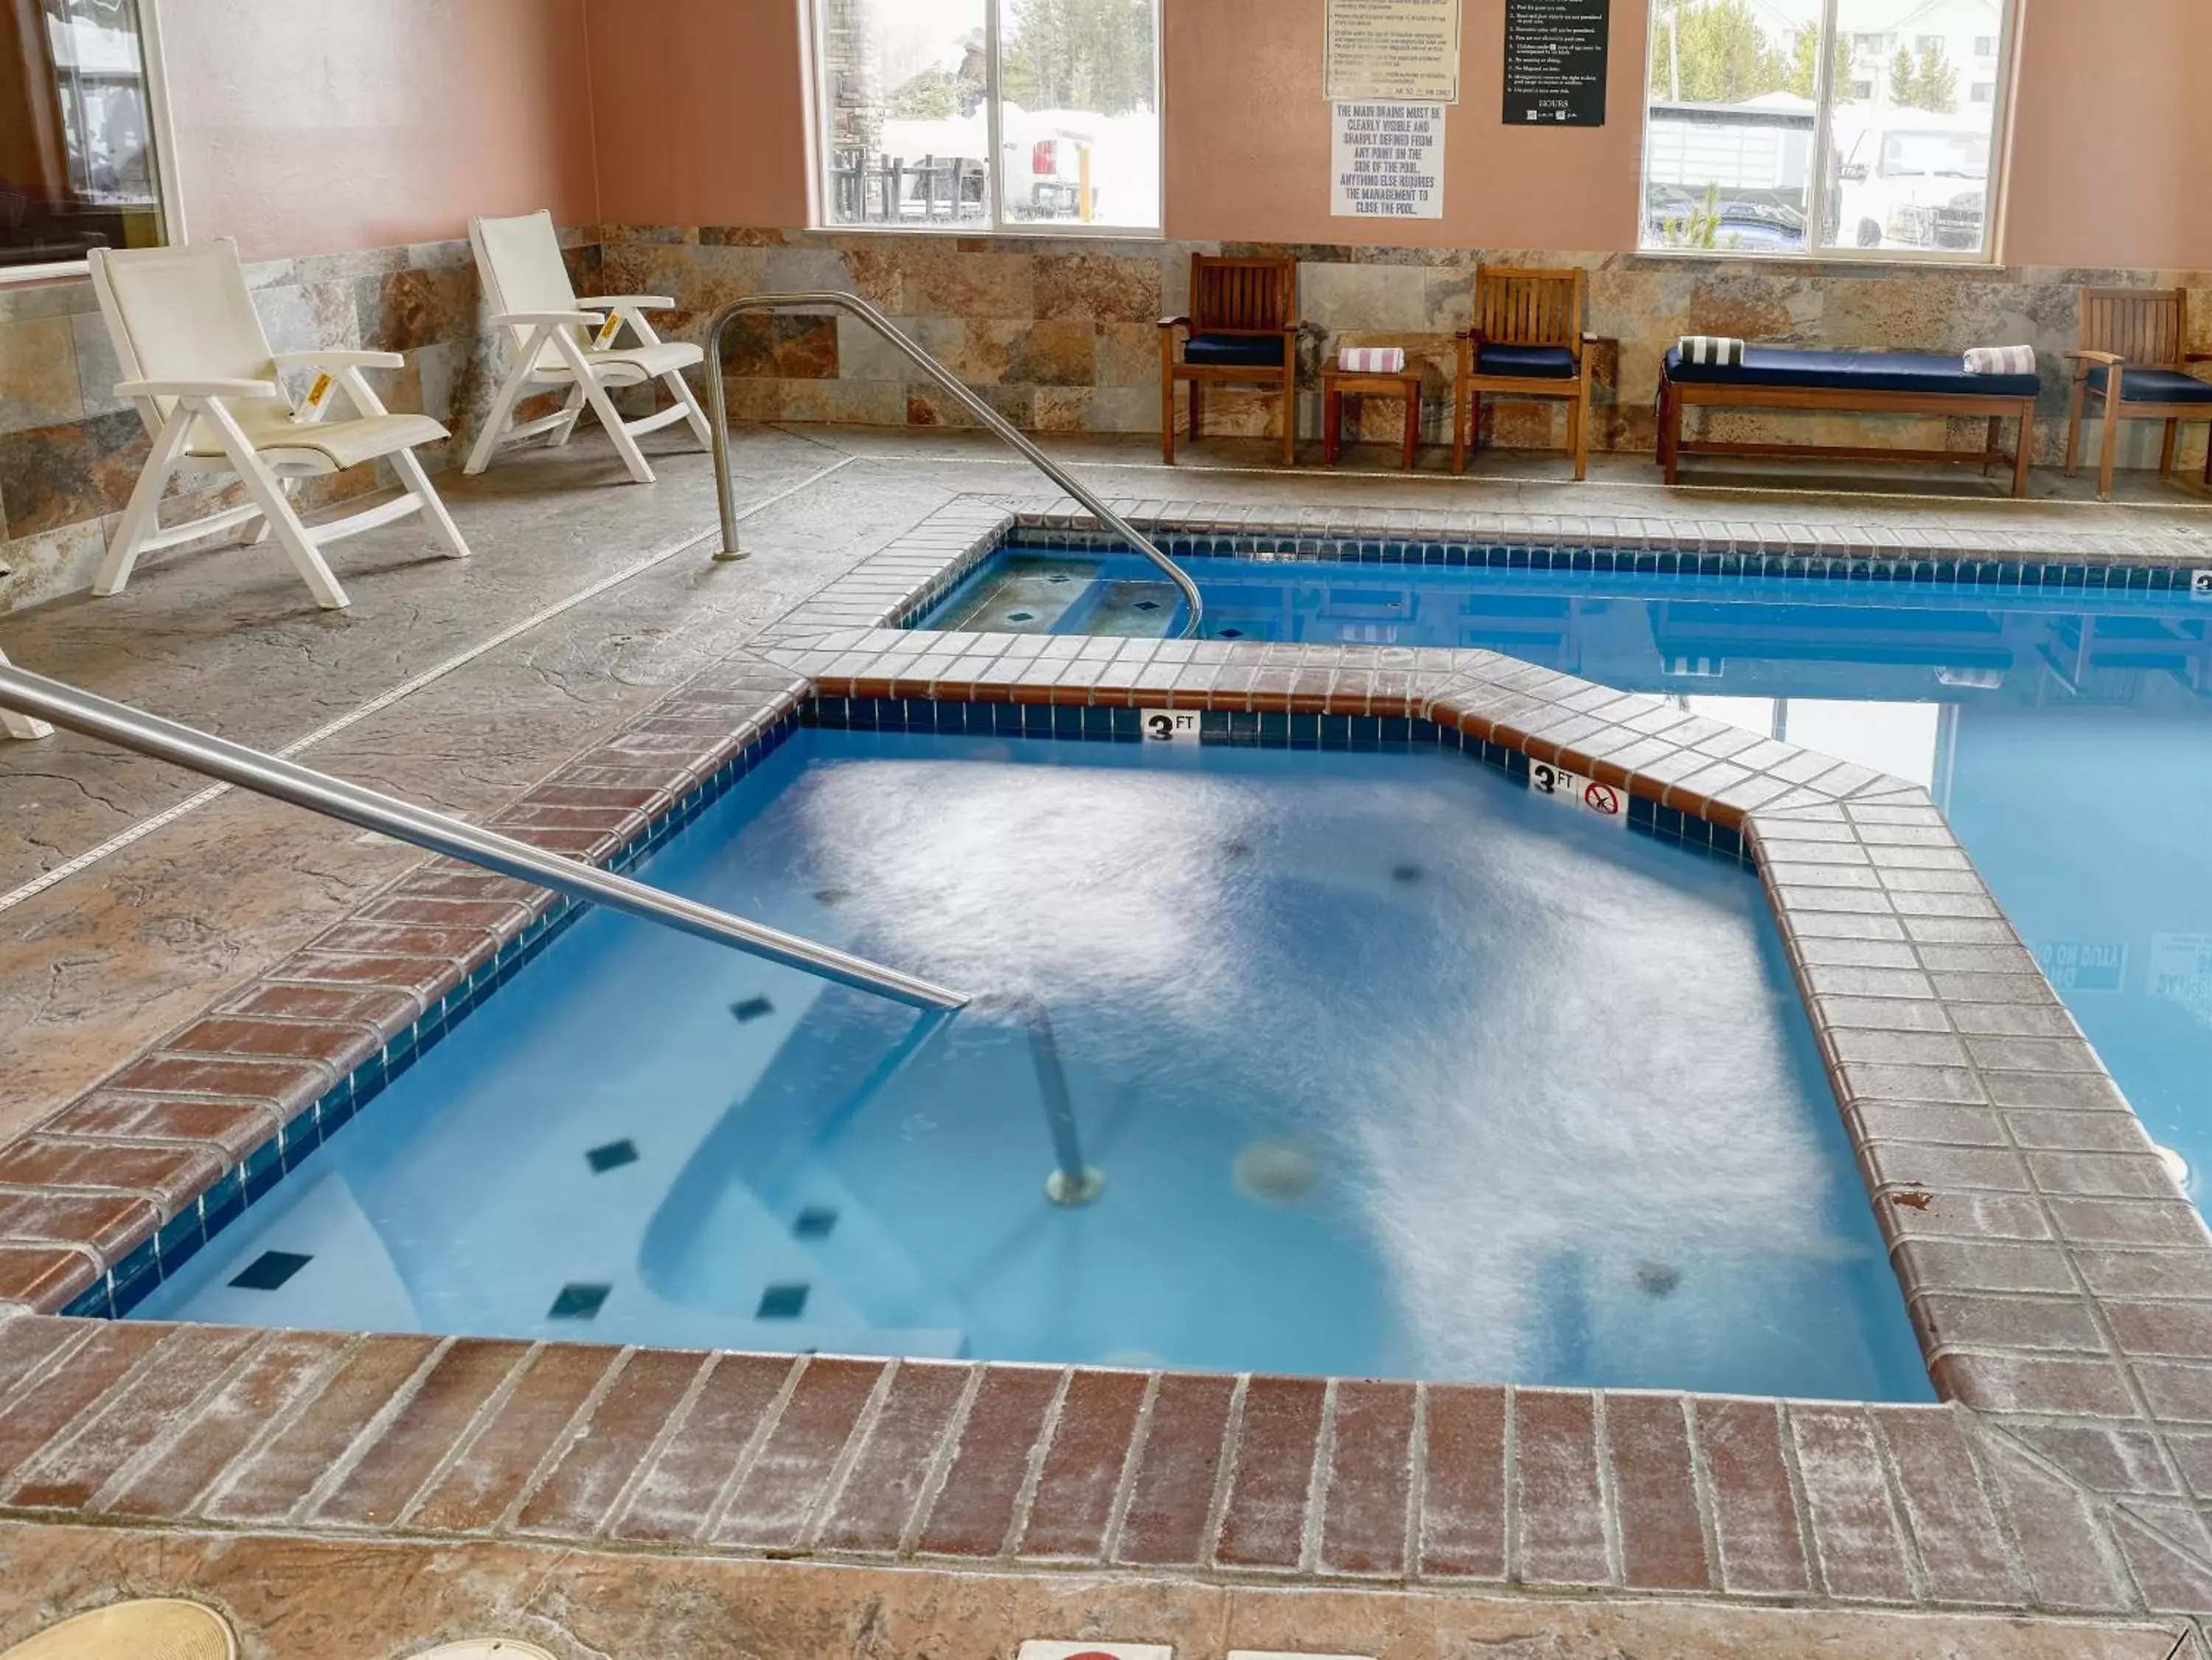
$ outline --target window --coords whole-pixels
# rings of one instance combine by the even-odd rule
[[[137,0],[14,0],[0,8],[0,275],[80,260],[88,247],[157,245],[167,233],[155,142],[158,113],[150,62],[151,28]]]
[[[821,216],[825,224],[926,229],[1050,227],[1056,233],[1085,229],[1157,230],[1161,223],[1158,0],[815,0],[823,171]]]
[[[1992,59],[1996,55],[1996,39],[1995,36],[1981,35],[1974,38],[1974,55],[1978,59]]]
[[[1954,54],[1961,38],[1929,33],[1904,36],[1883,27],[1899,12],[1898,0],[1651,0],[1642,247],[1749,255],[1983,258],[1990,254],[1999,77],[1964,85]],[[1954,0],[2004,29],[2013,0]]]

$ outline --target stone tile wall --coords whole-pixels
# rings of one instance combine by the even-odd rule
[[[2033,342],[2045,360],[2039,459],[2063,457],[2064,352],[2076,339],[2076,287],[2086,282],[2191,287],[2198,348],[2212,350],[2212,272],[1774,264],[1551,251],[1458,251],[763,230],[728,227],[601,227],[606,280],[618,290],[673,295],[687,314],[670,319],[672,335],[700,339],[709,312],[732,297],[763,289],[852,288],[877,303],[1018,424],[1037,431],[1146,433],[1158,431],[1158,318],[1183,310],[1193,251],[1291,253],[1299,259],[1305,379],[1301,431],[1318,436],[1317,366],[1342,345],[1399,345],[1428,363],[1425,429],[1431,440],[1449,440],[1453,334],[1469,323],[1475,267],[1482,262],[1588,270],[1592,330],[1618,343],[1603,348],[1595,448],[1652,452],[1657,373],[1665,350],[1684,332],[1713,332],[1809,346],[1959,351],[1977,344]],[[753,419],[957,425],[962,418],[850,319],[790,316],[743,325],[728,354],[733,413]],[[1863,419],[1707,415],[1711,437],[1795,436],[1802,441],[1869,441]],[[1557,445],[1565,436],[1559,406],[1522,403],[1486,409],[1486,439],[1510,447]],[[1279,429],[1274,395],[1219,393],[1208,399],[1209,433],[1256,434]],[[1978,447],[1979,422],[1946,435],[1941,421],[1890,423],[1898,445]],[[2155,427],[2133,429],[2123,457],[2132,466],[2156,463]],[[1372,435],[1395,441],[1399,411],[1379,403],[1370,412]]]
[[[1618,343],[1601,348],[1595,448],[1652,452],[1657,365],[1673,339],[1691,330],[1821,346],[1960,349],[1974,343],[2032,342],[2046,360],[2039,459],[2054,463],[2063,449],[2063,352],[2075,339],[2075,286],[2088,282],[2191,287],[2198,348],[2212,350],[2212,272],[1761,265],[1619,255],[1199,244],[1177,242],[612,226],[564,232],[580,290],[670,294],[678,309],[661,321],[669,337],[701,340],[714,307],[746,292],[840,288],[869,297],[1018,425],[1040,432],[1157,433],[1158,318],[1183,310],[1192,251],[1285,251],[1298,257],[1307,389],[1301,395],[1301,431],[1318,434],[1317,366],[1342,345],[1401,345],[1429,364],[1424,427],[1431,440],[1448,440],[1453,335],[1469,320],[1474,269],[1482,259],[1589,270],[1592,330]],[[147,451],[137,415],[110,395],[117,369],[87,281],[0,287],[0,613],[86,588]],[[501,344],[484,330],[476,276],[464,240],[277,261],[248,271],[274,348],[359,347],[404,351],[408,368],[377,381],[392,408],[428,412],[462,436],[430,462],[457,463],[495,389]],[[851,318],[779,315],[750,319],[732,332],[731,413],[741,419],[908,426],[963,425],[966,418]],[[1865,441],[1869,425],[1856,417],[1761,417],[1723,412],[1705,416],[1709,436]],[[1556,405],[1489,403],[1486,441],[1534,449],[1562,442],[1565,415]],[[1278,397],[1224,391],[1209,397],[1207,432],[1228,436],[1278,431]],[[1893,422],[1899,445],[1976,446],[1979,423]],[[319,504],[390,482],[365,468],[316,483],[304,499]],[[2158,429],[2146,422],[2130,432],[2124,463],[2154,465]],[[1395,441],[1399,411],[1381,403],[1363,412],[1374,437]],[[169,521],[207,503],[198,498],[169,509]]]
[[[111,394],[119,371],[88,279],[0,286],[0,613],[87,588],[149,451],[148,437],[136,409]],[[369,373],[372,383],[392,409],[426,412],[470,438],[498,384],[494,365],[502,345],[483,329],[477,280],[465,239],[317,256],[249,266],[248,279],[273,349],[282,352],[324,347],[402,351],[409,360],[404,371]],[[360,468],[303,486],[300,500],[316,506],[377,488],[392,481],[381,466]],[[162,515],[171,524],[216,505],[213,492],[177,498]],[[580,283],[595,282],[596,248],[573,233],[571,255]],[[420,453],[434,470],[461,460],[459,439]]]

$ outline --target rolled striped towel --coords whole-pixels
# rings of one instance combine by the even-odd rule
[[[1964,367],[1967,373],[1993,375],[2024,375],[2035,373],[2038,368],[2033,346],[2018,345],[2004,347],[1970,348],[1964,354]]]
[[[1680,337],[1677,344],[1682,361],[1688,364],[1728,367],[1740,367],[1744,361],[1746,344],[1741,338],[1692,335]]]
[[[1339,368],[1348,373],[1401,373],[1405,367],[1407,354],[1403,348],[1342,348],[1338,354]]]

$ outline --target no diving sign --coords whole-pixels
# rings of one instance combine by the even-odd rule
[[[2212,599],[2212,568],[2200,568],[2191,571],[2190,591],[2193,598],[2204,599]]]
[[[1625,789],[1590,779],[1548,763],[1531,761],[1529,778],[1532,791],[1580,809],[1623,828],[1628,822],[1628,793]]]

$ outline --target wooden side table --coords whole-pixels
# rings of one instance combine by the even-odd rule
[[[1419,434],[1420,401],[1425,373],[1419,365],[1410,362],[1402,372],[1346,372],[1333,361],[1322,371],[1324,416],[1325,463],[1334,465],[1341,453],[1342,403],[1346,397],[1384,397],[1401,398],[1405,405],[1401,465],[1407,470],[1413,468]]]

